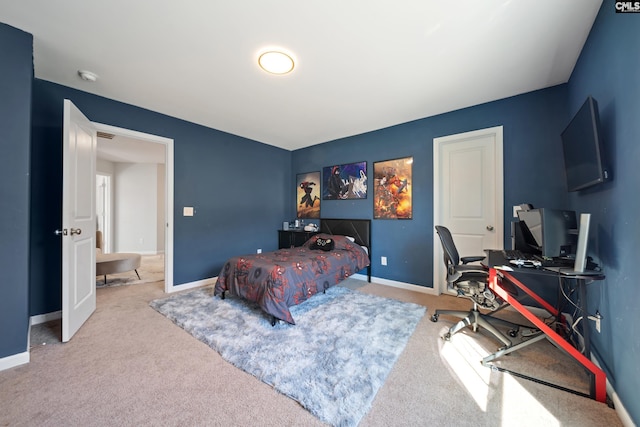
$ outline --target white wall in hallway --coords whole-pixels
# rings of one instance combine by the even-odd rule
[[[114,204],[115,242],[115,252],[133,252],[147,254],[156,254],[159,247],[164,247],[164,241],[158,242],[158,223],[164,223],[163,215],[158,213],[164,211],[158,207],[164,205],[164,200],[159,200],[159,186],[164,187],[164,172],[160,177],[158,164],[144,163],[115,163],[115,200]]]

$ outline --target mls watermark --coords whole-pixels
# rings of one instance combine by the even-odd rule
[[[640,13],[640,1],[615,1],[615,13]]]

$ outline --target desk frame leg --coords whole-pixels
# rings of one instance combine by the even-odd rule
[[[504,349],[499,350],[483,358],[482,364],[488,367],[487,363],[492,361],[498,358],[511,353],[546,338],[546,336],[541,332],[532,337],[516,345],[511,346]]]
[[[508,272],[491,268],[489,276],[489,286],[495,293],[512,306],[521,314],[543,332],[546,337],[556,345],[566,352],[590,372],[591,376],[590,393],[591,397],[600,402],[606,403],[606,376],[604,372],[540,319],[532,313],[518,301],[507,292],[500,284],[500,280],[506,280],[531,296],[553,314],[557,315],[557,311],[551,306],[534,293]],[[580,285],[583,289],[585,286],[584,281]],[[586,293],[581,289],[581,294]]]

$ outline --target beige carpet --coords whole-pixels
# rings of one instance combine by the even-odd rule
[[[162,282],[98,289],[98,309],[69,343],[60,344],[55,326],[50,328],[56,338],[45,345],[33,340],[31,363],[0,372],[0,425],[23,426],[101,426],[105,425],[222,426],[319,426],[323,424],[292,400],[280,394],[262,382],[227,363],[216,353],[148,306],[150,301],[164,296]],[[361,291],[425,305],[428,310],[375,399],[372,408],[362,421],[362,426],[621,426],[614,410],[601,403],[483,367],[479,356],[496,350],[497,344],[480,333],[461,332],[445,343],[439,336],[454,322],[442,315],[438,323],[430,322],[429,315],[436,308],[469,308],[469,301],[447,296],[436,297],[395,288],[349,280],[348,285]],[[548,341],[542,341],[523,351],[507,356],[503,363],[528,375],[538,375],[584,388],[587,376]]]

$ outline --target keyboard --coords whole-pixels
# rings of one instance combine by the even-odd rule
[[[506,260],[529,260],[531,261],[536,260],[540,261],[540,257],[536,257],[535,255],[529,253],[525,253],[519,250],[510,250],[506,249],[501,252]]]
[[[542,262],[542,266],[545,267],[553,267],[564,268],[568,267],[573,268],[575,263],[575,261],[571,259],[563,258],[554,258],[552,259],[543,259]]]
[[[503,255],[506,260],[540,261],[542,267],[573,267],[575,261],[570,259],[564,258],[545,258],[539,255],[536,255],[520,251],[521,250],[512,250],[506,249],[502,251]]]

